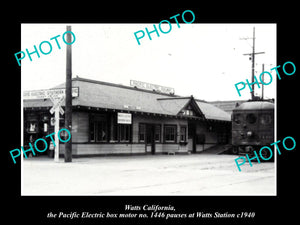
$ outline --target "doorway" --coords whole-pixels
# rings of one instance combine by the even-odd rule
[[[146,124],[146,142],[145,140],[146,146],[146,153],[150,153],[154,155],[155,153],[155,125],[153,124]]]
[[[188,151],[194,153],[196,153],[196,125],[193,123],[188,123]]]

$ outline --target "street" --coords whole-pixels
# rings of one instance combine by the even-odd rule
[[[22,184],[21,195],[106,195],[110,196],[119,195],[276,195],[275,163],[269,162],[260,163],[254,162],[251,168],[248,162],[241,166],[242,171],[239,172],[234,160],[238,156],[232,155],[220,155],[201,153],[202,154],[179,155],[139,155],[74,158],[72,163],[64,163],[64,159],[61,157],[59,163],[48,157],[38,157],[23,159],[22,166]]]

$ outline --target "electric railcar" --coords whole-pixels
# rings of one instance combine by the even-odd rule
[[[274,142],[274,103],[266,101],[249,101],[242,104],[234,109],[232,115],[232,150],[234,154],[244,155],[248,154],[249,157],[254,155],[253,151],[255,150],[258,153],[261,147],[269,145]],[[271,153],[267,150],[262,150],[261,155],[267,159]]]

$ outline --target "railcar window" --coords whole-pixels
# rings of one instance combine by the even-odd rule
[[[270,124],[272,120],[271,115],[269,114],[262,114],[260,120],[261,124],[266,124],[264,125],[269,124]]]
[[[233,119],[233,120],[236,124],[240,124],[241,122],[241,115],[239,114],[234,114]]]
[[[247,122],[251,124],[254,124],[256,121],[256,116],[252,113],[248,114],[247,113],[246,120]]]

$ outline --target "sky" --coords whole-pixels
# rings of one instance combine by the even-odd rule
[[[139,46],[133,34],[141,29],[146,33],[145,28],[147,27],[149,31],[153,30],[153,24],[157,26],[160,21],[152,24],[60,24],[21,24],[21,51],[34,52],[34,44],[38,49],[41,42],[48,41],[52,44],[52,52],[46,56],[40,53],[40,58],[35,54],[31,54],[32,62],[27,55],[21,62],[22,90],[35,90],[51,88],[65,82],[66,76],[66,45],[61,38],[66,29],[66,25],[70,25],[76,38],[72,46],[72,78],[77,76],[85,78],[130,86],[130,80],[136,80],[174,88],[177,95],[184,96],[192,95],[196,98],[208,101],[227,100],[245,100],[250,99],[250,93],[248,88],[242,90],[240,98],[234,85],[247,79],[251,80],[251,59],[243,54],[252,52],[252,39],[241,40],[246,37],[252,38],[253,32],[255,26],[256,37],[255,48],[256,52],[266,52],[256,56],[255,74],[258,78],[262,70],[262,63],[266,64],[264,71],[270,72],[270,69],[276,66],[276,24],[206,24],[196,23],[186,24],[181,21],[179,29],[176,23],[172,23],[172,30],[166,34],[159,32],[159,38],[155,32],[151,34],[151,41],[146,34],[141,40]],[[276,78],[272,83],[264,88],[265,98],[276,98]],[[60,35],[57,40],[62,48],[58,49],[57,44],[51,38]],[[45,52],[49,50],[47,44],[42,44]],[[256,89],[256,95],[261,95],[261,89]],[[168,30],[168,27],[162,27],[163,30]],[[270,73],[275,77],[275,71]]]

